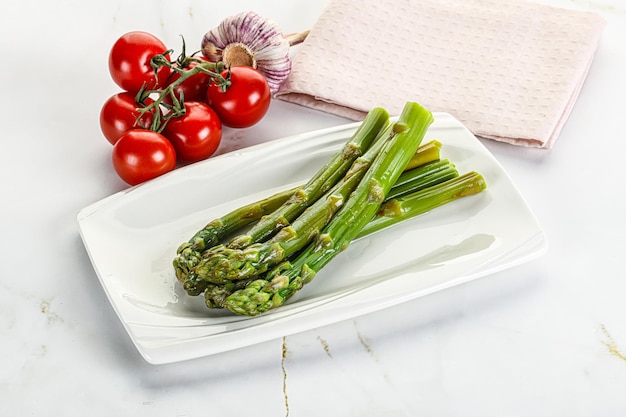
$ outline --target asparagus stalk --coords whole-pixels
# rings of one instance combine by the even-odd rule
[[[236,237],[231,243],[235,247],[243,247],[266,238],[294,219],[336,183],[346,173],[353,161],[364,153],[369,148],[383,128],[389,124],[389,114],[385,109],[375,108],[370,111],[349,140],[344,145],[306,184],[293,190],[287,191],[288,196],[281,194],[240,209],[210,223],[188,241],[179,246],[173,264],[177,278],[183,285],[186,291],[192,295],[196,295],[202,292],[204,286],[195,280],[192,271],[202,257],[201,253],[209,247],[215,246],[221,239],[246,225],[259,220],[247,234]],[[283,200],[276,208],[277,199]]]
[[[477,194],[486,189],[486,183],[481,174],[472,171],[440,183],[399,197],[387,200],[380,208],[376,215],[361,229],[356,238],[360,238],[426,212],[466,196]]]
[[[313,244],[308,246],[291,267],[268,280],[262,279],[254,280],[243,289],[236,291],[226,298],[223,303],[226,308],[237,314],[255,315],[281,305],[306,282],[313,278],[316,271],[324,266],[350,243],[379,209],[389,191],[404,169],[420,144],[427,130],[434,119],[431,113],[416,103],[408,101],[394,126],[399,133],[393,137],[379,154],[353,193],[336,215],[332,218]]]
[[[366,151],[389,122],[389,114],[383,108],[375,108],[370,110],[351,138],[309,182],[297,190],[287,202],[269,215],[262,218],[245,234],[235,237],[228,245],[233,248],[241,248],[266,239],[284,226],[290,223],[296,218],[310,205],[317,200],[339,180],[343,177],[354,161]]]
[[[419,167],[403,172],[385,198],[387,200],[412,192],[425,188],[458,176],[458,172],[455,166],[449,160],[445,159],[428,163]]]
[[[367,223],[355,239],[361,238],[373,233],[429,211],[464,197],[479,193],[486,188],[486,182],[480,174],[473,171],[396,198],[386,200],[372,220]],[[298,271],[304,264],[306,257],[303,255],[290,262],[284,262],[280,264],[267,274],[263,280],[255,278],[239,281],[223,286],[216,285],[207,289],[204,295],[208,307],[213,308],[223,307],[227,297],[236,291],[242,289],[251,284],[255,280],[259,281],[254,285],[260,285],[262,280],[264,286],[279,276]],[[295,282],[293,286],[282,291],[282,296],[287,298],[295,292],[299,283]],[[442,175],[441,171],[432,175],[436,176]]]
[[[175,273],[179,281],[184,282],[191,272],[201,259],[203,251],[218,244],[223,238],[245,227],[265,215],[274,211],[288,200],[295,191],[295,187],[275,194],[269,197],[236,209],[219,218],[213,220],[195,234],[189,241],[185,242],[178,247],[176,256],[173,261]],[[198,294],[203,290],[194,286],[185,289],[192,295]]]
[[[409,192],[414,193],[425,188],[435,185],[458,176],[458,172],[454,166],[447,160],[440,160],[431,162],[403,173],[389,193],[390,197],[394,192],[396,186],[402,187],[402,192],[395,195],[404,194]],[[235,282],[242,283],[236,287],[231,284],[224,284],[224,287],[217,284],[203,284],[206,286],[205,297],[207,306],[211,308],[221,307],[224,299],[231,293],[237,289],[241,289],[254,278],[242,278]],[[304,220],[299,218],[292,227],[288,227],[279,232],[275,237],[276,241],[281,235],[290,238],[296,234],[292,231],[293,227],[298,228],[298,223]],[[284,259],[289,258],[290,254],[302,248],[302,245],[294,246],[286,238],[285,253]],[[242,257],[246,259],[253,259],[258,260],[259,255]],[[203,280],[199,281],[200,285],[208,282]],[[313,209],[313,207],[304,212],[303,217],[307,214],[307,211]],[[255,245],[251,245],[248,250],[252,249]],[[313,238],[307,239],[307,243]],[[261,270],[257,270],[259,275]],[[408,217],[407,214],[402,217]],[[389,198],[384,201],[388,202]],[[264,268],[263,272],[268,268]]]
[[[211,271],[217,262],[217,268],[223,267],[225,262],[218,262],[214,259],[207,261],[205,256],[200,254],[197,260],[183,274],[177,275],[188,295],[198,295],[204,291],[207,302],[210,307],[218,306],[223,298],[225,293],[224,289],[219,287],[220,282],[226,285],[225,281],[244,280],[249,281],[249,277],[263,273],[272,265],[281,261],[304,247],[316,232],[315,230],[302,231],[306,225],[320,229],[332,213],[328,208],[325,216],[323,212],[318,213],[317,223],[309,222],[306,218],[314,218],[314,214],[297,219],[292,226],[286,228],[280,232],[269,242],[272,246],[253,244],[241,253],[220,246],[212,251],[212,255],[232,259],[237,258],[240,272],[235,271],[228,279],[211,277],[217,270]],[[458,176],[458,172],[452,163],[446,159],[426,162],[439,156],[439,149],[434,154],[430,151],[433,147],[440,148],[441,145],[436,142],[430,142],[420,147],[425,153],[417,152],[411,161],[420,160],[427,163],[418,167],[402,173],[388,194],[384,202],[402,195],[415,192]],[[330,209],[337,206],[338,198],[345,199],[347,192],[345,188],[342,198],[334,194],[335,201],[330,200],[325,203]],[[199,263],[203,269],[199,274],[193,270]],[[372,149],[367,152],[372,155],[377,151]],[[317,209],[322,209],[322,203],[317,203]],[[234,287],[228,284],[228,291],[232,291]],[[301,236],[309,236],[307,241]],[[275,251],[280,251],[278,256]],[[296,239],[299,234],[300,238]]]
[[[177,254],[187,249],[200,252],[218,244],[227,236],[258,220],[263,216],[270,214],[283,204],[297,191],[299,187],[294,187],[287,190],[281,191],[263,199],[238,208],[217,219],[212,220],[202,229],[195,233],[189,241],[185,242],[178,247]],[[407,165],[406,170],[411,170],[440,159],[441,142],[432,140],[418,148],[411,160]]]
[[[214,284],[221,284],[229,281],[246,279],[264,273],[275,265],[290,257],[313,240],[348,198],[350,194],[358,185],[381,150],[392,137],[393,130],[391,126],[382,132],[380,136],[364,155],[356,159],[344,177],[330,190],[304,211],[291,225],[283,227],[277,234],[267,241],[252,244],[242,249],[232,248],[222,245],[209,249],[191,273],[194,281],[207,281]]]
[[[174,259],[173,264],[177,278],[183,285],[184,290],[191,296],[199,295],[206,290],[206,297],[209,306],[218,305],[212,298],[222,299],[223,290],[205,280],[200,280],[193,270],[200,262],[206,249],[217,245],[226,235],[231,234],[264,215],[268,214],[283,203],[296,191],[297,187],[275,194],[267,198],[236,209],[220,218],[210,222],[201,230],[196,233],[191,239],[180,246]],[[394,191],[396,186],[413,191],[438,182],[444,181],[457,170],[446,160],[440,161],[441,142],[433,140],[420,146],[406,167],[410,170],[402,174],[392,189],[389,195],[398,195]],[[217,293],[215,297],[211,295],[211,291]]]
[[[441,142],[434,140],[430,140],[430,141],[421,145],[411,159],[407,164],[405,171],[411,170],[418,167],[426,164],[440,159],[440,153],[442,146]]]
[[[220,243],[223,238],[239,230],[266,215],[274,211],[288,200],[295,193],[296,187],[276,193],[271,196],[253,203],[234,210],[222,217],[212,221],[190,239],[190,247],[194,250],[203,251]]]

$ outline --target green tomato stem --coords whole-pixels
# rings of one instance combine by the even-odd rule
[[[214,82],[226,89],[230,84],[228,77],[224,77],[220,74],[225,68],[224,62],[212,62],[186,56],[185,49],[184,40],[182,52],[176,62],[170,62],[165,55],[171,54],[172,50],[156,55],[151,58],[150,64],[156,75],[159,68],[166,66],[176,72],[179,76],[176,80],[161,89],[147,89],[143,88],[137,93],[135,101],[143,105],[137,109],[138,113],[137,121],[141,120],[145,113],[152,112],[153,116],[150,130],[161,133],[170,119],[174,117],[180,117],[185,114],[184,99],[183,95],[177,96],[175,89],[186,80],[200,73],[208,74]],[[168,104],[164,101],[168,96],[172,99],[172,105]],[[153,102],[145,104],[147,98],[154,96]],[[164,116],[160,110],[163,106],[167,111]],[[192,62],[196,62],[196,65],[190,68],[186,67]]]

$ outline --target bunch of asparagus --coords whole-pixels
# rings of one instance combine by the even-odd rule
[[[178,248],[173,264],[177,278],[190,296],[204,295],[207,308],[225,308],[237,314],[256,315],[283,305],[292,295],[313,279],[316,273],[356,239],[465,196],[481,192],[486,186],[484,179],[476,171],[460,175],[452,162],[440,157],[441,142],[421,143],[433,119],[432,114],[417,103],[407,102],[397,121],[391,122],[387,111],[381,108],[372,109],[346,144],[305,184],[239,208],[209,223]]]

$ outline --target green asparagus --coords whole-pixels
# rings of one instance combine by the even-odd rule
[[[195,281],[201,280],[216,284],[221,284],[229,281],[246,279],[263,273],[303,248],[317,236],[322,228],[331,218],[357,186],[378,154],[396,134],[391,126],[382,131],[378,138],[365,154],[356,159],[344,177],[335,186],[308,208],[291,224],[282,228],[278,233],[265,242],[254,243],[241,249],[219,245],[209,250],[198,263],[191,273]]]
[[[199,295],[206,285],[197,281],[192,271],[200,261],[202,252],[207,248],[215,246],[218,241],[247,224],[258,221],[247,234],[238,236],[231,241],[231,247],[243,247],[266,238],[293,220],[344,176],[354,160],[360,156],[368,149],[382,129],[389,124],[389,114],[385,109],[375,108],[370,111],[349,140],[344,145],[306,184],[293,190],[287,191],[288,195],[280,204],[278,208],[274,207],[277,199],[270,197],[268,201],[253,204],[210,223],[188,241],[179,246],[176,256],[173,261],[176,276],[189,294]],[[286,196],[280,193],[280,199]]]
[[[458,176],[458,172],[452,163],[447,160],[441,160],[437,161],[429,162],[422,166],[413,169],[402,174],[390,192],[385,202],[384,207],[391,197],[395,197],[400,194],[404,195],[408,192],[414,193]],[[254,277],[246,279],[245,278],[235,281],[239,284],[235,286],[230,283],[225,283],[223,287],[218,284],[208,284],[205,280],[196,281],[202,288],[206,287],[205,296],[207,306],[211,308],[221,307],[226,295],[235,290],[245,287],[245,283],[249,283]],[[397,221],[403,218],[408,218],[410,214],[407,209],[407,213],[399,213]],[[402,187],[401,192],[393,193],[397,186]],[[279,232],[277,236],[280,236],[282,232]],[[431,159],[433,155],[428,158],[427,160]]]
[[[403,196],[386,200],[372,220],[367,223],[355,239],[361,238],[385,228],[427,212],[463,197],[479,193],[486,188],[486,182],[480,174],[475,172],[469,172],[459,176],[419,189]],[[216,285],[208,288],[204,295],[208,307],[213,308],[224,307],[224,300],[235,291],[243,289],[256,279],[258,284],[266,285],[278,276],[285,275],[284,272],[289,270],[293,273],[301,268],[306,257],[304,255],[291,261],[282,263],[275,267],[261,280],[255,278],[239,281],[222,286]],[[300,282],[294,281],[292,287],[283,290],[283,295],[286,299],[295,292]],[[442,170],[432,175],[436,176],[442,175]]]
[[[361,230],[357,235],[358,238],[368,235],[397,223],[427,212],[431,210],[466,196],[477,194],[486,188],[486,183],[481,174],[472,171],[443,182],[422,189],[414,192],[390,199],[384,202],[377,213]]]
[[[182,284],[185,291],[192,296],[198,295],[205,291],[209,305],[216,305],[211,294],[211,290],[218,294],[216,298],[221,298],[223,292],[214,285],[209,285],[208,281],[200,279],[193,271],[204,256],[203,253],[209,248],[217,246],[224,237],[253,222],[262,216],[270,213],[286,201],[299,187],[295,187],[288,190],[280,192],[262,200],[240,207],[221,217],[210,222],[187,242],[183,243],[179,248],[173,262],[176,276]],[[396,186],[414,191],[427,185],[443,181],[448,178],[455,171],[452,164],[447,161],[440,161],[441,143],[434,139],[420,146],[407,165],[407,171],[401,175],[390,194],[394,194],[394,190]],[[438,175],[432,175],[437,167]]]
[[[293,188],[275,194],[267,198],[236,209],[221,217],[210,222],[193,236],[188,242],[184,242],[177,250],[177,254],[173,261],[174,268],[177,279],[184,284],[185,290],[191,295],[198,295],[204,290],[203,285],[187,280],[192,270],[198,263],[202,257],[202,253],[207,249],[216,245],[225,237],[235,232],[268,214],[274,211],[292,196],[297,189]]]
[[[366,151],[389,122],[389,115],[387,111],[381,108],[371,109],[352,137],[310,181],[295,192],[287,202],[269,215],[264,217],[245,234],[233,238],[229,244],[230,248],[242,248],[267,238],[272,235],[278,230],[291,222],[343,177],[354,161]]]
[[[390,199],[425,188],[458,176],[458,172],[453,164],[449,160],[445,159],[428,163],[419,167],[406,171],[402,173],[385,198],[386,200]]]
[[[228,308],[236,314],[255,315],[282,305],[352,241],[465,196],[480,192],[487,186],[479,173],[471,172],[461,176],[450,161],[440,159],[441,142],[433,140],[419,147],[427,129],[433,120],[432,115],[416,103],[407,103],[398,121],[391,124],[385,109],[373,109],[342,149],[304,185],[287,190],[239,208],[209,223],[179,247],[173,263],[177,278],[189,295],[204,295],[207,308]],[[227,237],[247,228],[246,232],[226,242]]]
[[[313,244],[308,246],[298,258],[302,260],[269,280],[259,279],[253,281],[243,289],[235,291],[224,300],[223,306],[236,314],[255,315],[281,305],[290,296],[314,276],[315,272],[325,265],[341,251],[346,248],[370,219],[376,214],[389,191],[404,169],[420,144],[427,130],[434,119],[430,112],[414,102],[407,102],[395,126],[401,131],[385,144],[385,148],[379,153],[369,169],[353,193],[326,226]]]
[[[409,162],[407,164],[405,171],[411,170],[426,164],[440,159],[440,153],[442,146],[441,142],[437,140],[431,140],[426,143],[420,146]]]

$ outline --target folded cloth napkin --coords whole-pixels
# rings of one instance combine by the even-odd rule
[[[475,135],[522,146],[552,148],[577,98],[594,56],[605,21],[595,13],[553,7],[523,0],[331,0],[294,56],[291,74],[276,94],[277,98],[357,120],[362,119],[368,110],[376,106],[385,107],[391,114],[398,114],[406,101],[416,101],[433,111],[449,112],[464,123]]]

